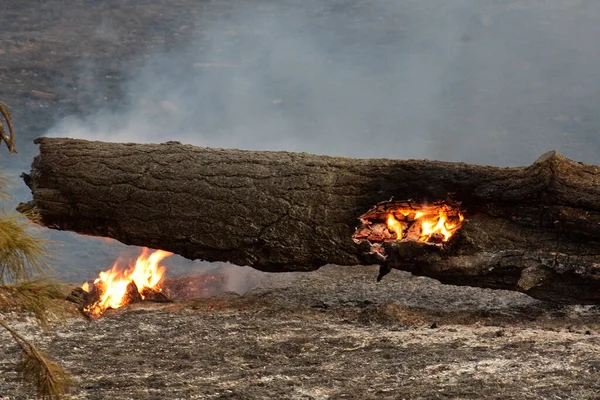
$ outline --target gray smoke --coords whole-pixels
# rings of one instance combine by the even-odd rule
[[[315,1],[241,2],[221,20],[210,20],[201,13],[188,42],[152,53],[144,66],[130,74],[135,77],[125,84],[123,104],[86,115],[66,118],[51,129],[47,135],[113,141],[158,142],[173,140],[204,146],[268,150],[284,150],[357,157],[425,158],[499,165],[528,165],[544,152],[553,149],[577,160],[599,164],[600,90],[600,22],[600,3],[595,1],[553,0],[445,0]],[[100,22],[98,34],[117,43],[121,38],[120,28],[110,21]],[[210,2],[206,7],[219,7],[218,2]],[[89,80],[82,79],[80,86],[90,85]]]
[[[358,157],[431,158],[502,165],[529,164],[543,152],[554,148],[576,159],[598,160],[589,145],[598,145],[596,112],[600,70],[596,67],[600,45],[592,39],[600,32],[598,21],[589,15],[600,10],[594,2],[445,0],[441,1],[378,1],[368,5],[361,2],[301,2],[306,6],[248,2],[234,11],[226,21],[199,20],[200,33],[188,45],[154,55],[126,86],[127,105],[115,112],[106,110],[88,116],[67,118],[49,131],[48,135],[119,141],[156,142],[175,140],[204,146],[301,151]]]

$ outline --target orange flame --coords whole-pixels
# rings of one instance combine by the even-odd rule
[[[459,212],[457,217],[453,217],[451,221],[445,210],[441,208],[437,210],[425,211],[418,211],[401,209],[393,211],[415,221],[420,219],[420,235],[417,241],[425,242],[429,241],[433,235],[437,234],[441,235],[442,242],[447,242],[458,229],[464,219],[463,214]],[[391,212],[388,216],[386,223],[388,230],[395,233],[398,240],[403,238],[402,230],[403,226]],[[412,218],[409,217],[413,214]]]
[[[158,265],[162,260],[173,254],[165,251],[157,250],[150,254],[148,249],[144,248],[143,252],[137,259],[134,266],[130,264],[129,269],[123,270],[119,269],[116,262],[110,270],[104,271],[99,273],[99,277],[94,281],[94,286],[101,291],[99,300],[85,307],[83,310],[93,317],[98,317],[108,308],[118,308],[127,304],[126,293],[127,295],[127,287],[133,282],[143,299],[143,289],[147,288],[160,291],[160,287],[165,273],[165,267]],[[86,281],[81,287],[84,291],[89,292],[89,285]]]
[[[418,241],[427,241],[430,237],[436,233],[439,233],[443,235],[443,241],[447,242],[452,235],[452,229],[457,225],[447,222],[447,216],[442,210],[437,217],[437,222],[435,221],[435,217],[422,221],[421,226],[421,236]]]
[[[419,204],[411,200],[403,201],[397,201],[391,200],[378,203],[365,213],[360,216],[361,225],[357,226],[351,239],[357,244],[368,243],[372,250],[367,254],[374,254],[385,260],[387,256],[384,244],[388,242],[419,242],[444,248],[446,243],[458,232],[465,220],[461,203],[449,198],[445,201],[438,201],[426,204]]]
[[[387,224],[388,228],[390,231],[395,233],[397,239],[401,239],[403,234],[402,232],[403,228],[403,227],[397,219],[390,213],[389,215],[388,213]]]

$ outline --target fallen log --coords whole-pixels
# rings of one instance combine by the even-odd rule
[[[283,152],[264,152],[203,148],[172,142],[161,144],[121,144],[57,138],[39,138],[40,153],[33,162],[30,174],[23,176],[33,195],[33,201],[19,206],[20,211],[34,209],[40,216],[38,223],[51,228],[113,238],[127,244],[163,249],[191,259],[229,262],[271,272],[314,270],[326,264],[349,265],[380,265],[438,279],[444,283],[516,290],[536,298],[558,302],[600,304],[600,168],[572,161],[554,152],[545,153],[532,166],[505,168],[423,160],[356,159]],[[421,210],[435,214],[444,206],[452,216],[436,217],[439,228],[453,232],[425,234],[425,225],[415,229]]]

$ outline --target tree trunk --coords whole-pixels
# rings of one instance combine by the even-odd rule
[[[351,265],[377,264],[435,278],[453,284],[517,290],[537,298],[562,302],[598,304],[600,300],[600,167],[574,162],[554,152],[546,153],[529,167],[504,168],[422,160],[355,159],[282,152],[262,152],[203,148],[172,142],[161,144],[120,144],[56,138],[38,138],[41,154],[35,158],[30,175],[23,176],[33,194],[33,202],[19,206],[21,211],[33,208],[42,216],[38,223],[51,228],[114,238],[124,243],[163,249],[193,259],[230,262],[266,271],[309,271],[326,264]],[[362,224],[359,217],[391,198],[403,204],[424,205],[446,202],[459,204],[466,220],[448,242],[434,244],[411,241],[387,240],[380,242],[383,255],[369,241],[352,238]]]

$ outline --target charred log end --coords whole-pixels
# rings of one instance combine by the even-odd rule
[[[89,297],[89,293],[84,290],[80,287],[76,287],[78,288],[73,289],[70,294],[66,298],[66,300],[75,303],[78,307],[81,311],[85,306],[91,302],[91,300]]]
[[[123,298],[121,306],[122,305],[123,306],[134,303],[142,301],[143,299],[142,295],[141,295],[135,282],[131,281],[127,286],[125,295]]]
[[[31,190],[32,188],[32,178],[30,174],[22,173],[20,176],[23,180],[27,187]]]
[[[160,291],[155,289],[149,288],[143,288],[140,293],[144,300],[145,301],[157,302],[162,303],[169,303],[174,302],[167,295]]]
[[[29,219],[33,215],[37,214],[37,209],[35,203],[35,201],[31,200],[31,201],[24,203],[19,203],[19,204],[16,208],[17,211],[22,214],[28,217]]]

